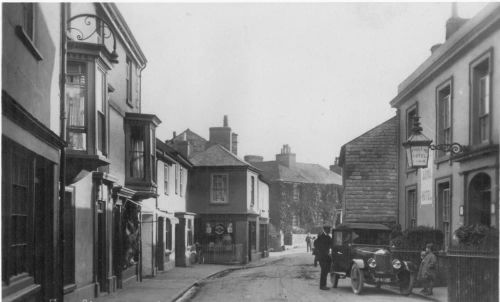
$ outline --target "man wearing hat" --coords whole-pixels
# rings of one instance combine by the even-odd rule
[[[321,268],[320,283],[320,290],[327,290],[329,289],[326,285],[327,276],[329,272],[331,264],[330,250],[331,248],[331,237],[329,236],[330,230],[330,226],[324,226],[322,233],[318,235],[317,239],[314,242],[314,249]]]
[[[425,295],[429,296],[433,294],[433,284],[436,277],[437,264],[437,260],[436,256],[432,253],[433,245],[434,244],[430,243],[426,245],[425,255],[420,265],[418,274],[417,278],[422,282],[423,286],[421,293]]]

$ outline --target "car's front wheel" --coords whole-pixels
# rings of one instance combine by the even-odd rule
[[[399,276],[400,294],[403,295],[408,296],[412,291],[415,281],[415,274],[408,271],[403,271],[399,273],[398,278]]]
[[[357,264],[353,264],[351,270],[350,279],[351,277],[351,286],[354,293],[354,294],[358,295],[362,292],[364,284],[364,277],[363,272],[359,267]]]

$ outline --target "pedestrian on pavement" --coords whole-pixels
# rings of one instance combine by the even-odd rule
[[[329,289],[326,285],[327,276],[329,272],[331,264],[331,258],[330,254],[331,244],[331,237],[329,236],[330,230],[330,226],[323,226],[323,232],[320,234],[318,236],[314,243],[314,247],[317,258],[320,264],[321,269],[320,282],[320,290],[327,290]]]
[[[314,267],[317,267],[318,260],[315,248],[314,247],[314,242],[316,241],[316,237],[312,237],[311,241],[312,249],[311,247],[312,253],[312,254],[314,257]]]
[[[310,233],[308,233],[305,239],[307,247],[307,252],[310,252],[311,248],[311,238],[312,240]]]
[[[433,284],[436,277],[437,265],[437,259],[433,252],[433,243],[427,243],[425,251],[425,255],[420,265],[418,274],[417,279],[421,281],[423,285],[423,289],[421,291],[424,295],[429,296],[433,294]]]

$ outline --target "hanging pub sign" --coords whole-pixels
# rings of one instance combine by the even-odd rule
[[[225,230],[224,225],[220,224],[218,224],[215,226],[215,230],[214,230],[217,235],[221,235],[223,234]]]
[[[212,228],[210,223],[206,223],[206,232],[207,234],[211,234],[212,232]]]
[[[230,233],[234,232],[233,231],[233,228],[232,223],[229,223],[227,228],[227,232]]]

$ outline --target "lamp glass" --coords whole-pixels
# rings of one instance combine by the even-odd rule
[[[428,164],[429,152],[429,146],[421,145],[414,145],[410,147],[411,159],[411,167],[416,168],[426,168]]]

